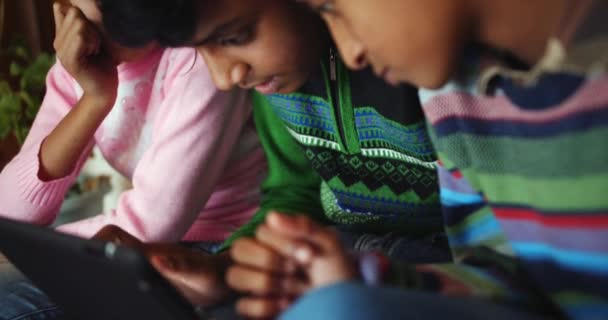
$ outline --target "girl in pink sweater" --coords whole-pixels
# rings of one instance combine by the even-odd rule
[[[101,30],[101,16],[94,0],[72,0],[72,7],[55,4],[54,9],[57,31],[54,45],[57,52],[57,62],[48,75],[46,96],[28,137],[21,151],[5,168],[0,175],[0,216],[44,225],[52,223],[58,213],[66,192],[73,183],[94,145],[98,146],[109,163],[133,182],[133,189],[122,194],[116,210],[60,227],[61,231],[89,238],[106,225],[113,223],[144,241],[220,241],[251,217],[258,207],[260,194],[259,187],[266,170],[264,154],[250,119],[251,109],[246,91],[221,92],[216,89],[205,65],[194,49],[163,49],[154,44],[147,44],[138,49],[123,48],[108,40]]]

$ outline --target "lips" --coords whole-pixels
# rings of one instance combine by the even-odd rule
[[[395,74],[390,68],[386,67],[382,72],[380,76],[384,81],[393,86],[398,86],[400,83],[399,79],[397,78]]]
[[[266,95],[277,93],[280,87],[280,82],[278,77],[274,76],[268,80],[264,82],[257,84],[245,86],[242,86],[243,88],[248,89],[254,89],[260,93]]]

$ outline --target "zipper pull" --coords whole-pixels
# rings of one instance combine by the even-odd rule
[[[336,56],[334,51],[333,48],[330,47],[330,79],[331,81],[335,81],[337,80],[336,61]]]

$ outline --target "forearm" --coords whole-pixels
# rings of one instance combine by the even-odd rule
[[[387,258],[380,254],[366,254],[359,258],[360,266],[365,282],[372,285],[380,283],[403,288],[410,290],[423,291],[449,296],[466,296],[501,303],[513,304],[525,308],[552,308],[543,294],[528,281],[526,272],[522,270],[518,260],[492,251],[485,248],[479,248],[472,251],[470,258],[461,263],[414,265],[395,261],[389,262]]]
[[[112,103],[104,100],[84,95],[76,105],[43,142],[40,151],[40,175],[43,180],[51,180],[64,177],[72,172],[88,146],[96,131],[107,115],[111,107]]]

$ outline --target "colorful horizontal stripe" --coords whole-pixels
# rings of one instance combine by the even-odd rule
[[[480,136],[503,137],[515,137],[525,139],[534,139],[543,138],[560,135],[570,132],[575,132],[594,127],[608,126],[608,109],[600,109],[584,112],[574,113],[568,117],[549,122],[544,122],[540,123],[519,121],[501,120],[497,120],[489,121],[484,119],[452,118],[447,118],[434,124],[436,134],[440,137],[446,136],[457,133],[472,134]]]
[[[451,92],[444,94],[435,94],[426,90],[421,90],[421,95],[429,96],[427,103],[423,103],[425,115],[432,126],[448,118],[471,119],[490,121],[511,121],[535,123],[543,123],[568,118],[575,114],[605,109],[608,92],[608,76],[592,79],[578,91],[576,95],[563,102],[557,107],[540,112],[534,111],[526,111],[511,103],[508,97],[502,94],[494,96],[471,95],[464,92]]]
[[[484,173],[512,175],[519,175],[532,178],[539,177],[553,178],[568,177],[575,177],[583,175],[608,174],[608,169],[605,165],[608,161],[608,151],[605,147],[607,142],[597,137],[608,136],[608,123],[604,126],[565,135],[544,139],[536,139],[509,137],[495,137],[482,136],[466,133],[460,133],[438,138],[436,145],[442,152],[453,156],[453,164],[461,170],[473,169],[477,172]],[[484,154],[484,157],[471,157],[466,155],[473,154]],[[555,153],[562,153],[564,149],[569,151],[559,157],[555,157]],[[525,158],[520,155],[531,155]]]

